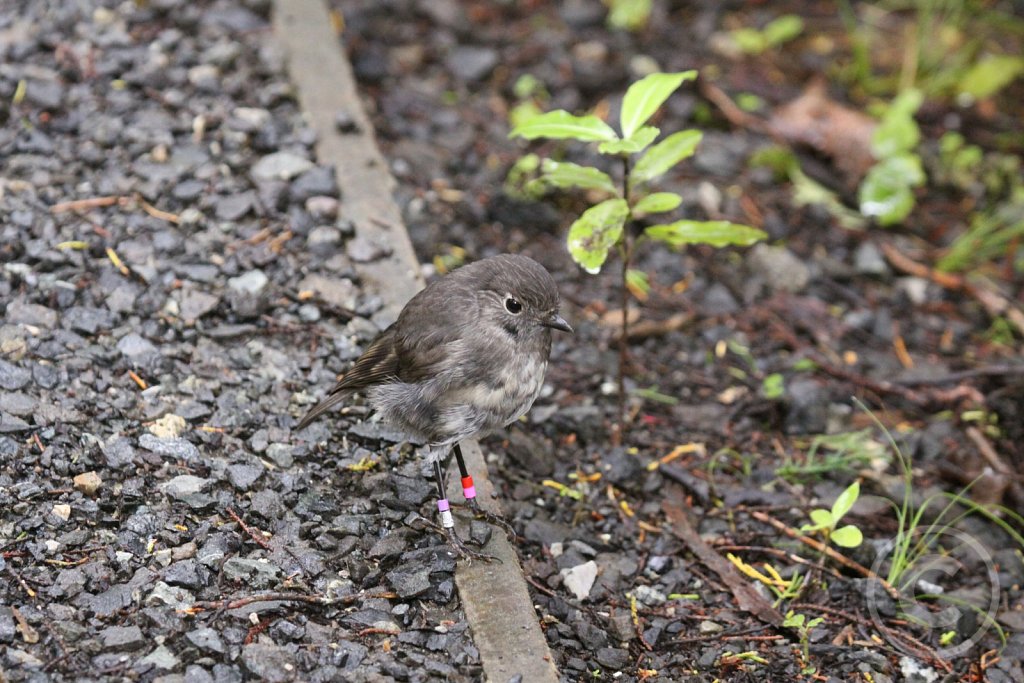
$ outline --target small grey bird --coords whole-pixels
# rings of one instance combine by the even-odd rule
[[[426,442],[438,489],[438,505],[442,526],[455,550],[464,557],[485,557],[467,548],[457,535],[445,491],[443,463],[453,449],[459,466],[465,499],[477,514],[495,520],[481,510],[459,446],[461,440],[480,437],[512,423],[527,412],[541,391],[550,353],[552,329],[572,333],[572,327],[558,314],[559,298],[555,282],[544,267],[524,255],[503,254],[469,264],[428,285],[407,303],[394,323],[381,333],[323,400],[298,423],[298,431],[355,392],[363,392],[380,417],[414,439]]]

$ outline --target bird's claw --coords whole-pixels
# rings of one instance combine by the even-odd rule
[[[458,536],[453,528],[446,528],[445,531],[449,543],[459,557],[465,559],[470,563],[474,560],[480,560],[486,562],[496,561],[501,562],[500,558],[487,554],[476,551],[468,547],[462,539]]]

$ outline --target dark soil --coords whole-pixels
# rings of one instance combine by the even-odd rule
[[[343,40],[366,93],[379,138],[400,184],[398,195],[421,260],[443,266],[504,251],[523,251],[543,262],[558,277],[576,338],[558,340],[544,395],[525,422],[490,443],[492,473],[522,536],[521,555],[564,679],[587,680],[624,673],[618,680],[792,680],[802,677],[798,638],[739,610],[733,595],[664,524],[663,504],[689,508],[705,540],[761,568],[768,561],[786,577],[805,568],[776,554],[779,547],[819,564],[818,553],[751,515],[758,511],[798,529],[812,506],[829,507],[841,490],[859,476],[865,494],[850,516],[868,540],[850,555],[862,565],[884,570],[896,523],[880,496],[902,498],[893,449],[873,423],[872,414],[890,429],[903,455],[913,459],[915,501],[941,490],[956,492],[980,475],[973,498],[1024,510],[1019,477],[1024,458],[1017,435],[1024,394],[1018,344],[992,342],[991,319],[976,299],[895,267],[886,249],[927,260],[929,239],[940,245],[953,237],[947,226],[967,222],[950,190],[928,188],[902,232],[844,230],[824,208],[794,205],[791,187],[746,160],[772,139],[732,125],[693,87],[672,96],[656,125],[669,132],[700,124],[706,133],[697,155],[662,184],[685,197],[683,217],[727,219],[764,228],[771,242],[745,251],[694,248],[679,254],[654,245],[640,251],[637,263],[655,283],[639,319],[666,323],[631,345],[627,388],[656,391],[630,395],[628,429],[619,447],[611,439],[617,412],[615,343],[619,264],[614,261],[596,278],[574,266],[564,245],[567,227],[585,206],[585,197],[562,191],[539,203],[515,199],[503,190],[507,169],[528,149],[582,163],[607,162],[582,144],[529,145],[507,138],[516,79],[530,73],[550,95],[542,108],[616,112],[624,89],[654,61],[663,72],[699,68],[705,80],[728,92],[752,91],[774,108],[796,97],[811,78],[834,70],[805,40],[763,58],[729,60],[711,51],[716,33],[735,26],[764,24],[766,10],[719,4],[656,3],[650,27],[635,34],[607,30],[600,2],[335,2],[346,26]],[[998,665],[983,654],[1001,646],[994,629],[956,652],[938,642],[943,630],[956,630],[956,644],[972,637],[979,611],[965,605],[947,629],[916,627],[877,607],[879,593],[866,578],[829,560],[839,574],[812,569],[803,594],[779,608],[825,619],[810,632],[810,665],[835,680],[924,680],[949,670],[954,679],[1017,680],[1021,673],[1021,550],[989,522],[974,520],[962,526],[979,545],[942,584],[952,594],[999,596],[994,613],[1008,640]],[[779,467],[808,462],[811,435],[862,431],[875,456],[847,467],[783,479]],[[1019,129],[1020,106],[1008,95],[1007,110],[981,121],[975,112],[926,107],[920,116],[927,138],[958,122],[966,136],[982,139]],[[844,37],[834,7],[789,3],[809,23],[805,33]],[[827,160],[799,149],[805,167],[825,184],[842,190],[845,180]],[[961,416],[973,409],[992,417],[1002,429],[978,440]],[[583,599],[574,596],[567,577],[595,562],[599,577]],[[783,377],[782,396],[766,395],[763,381],[777,372]],[[656,462],[685,444],[699,444],[661,468]],[[1020,277],[1001,283],[1020,302]],[[763,661],[743,660],[737,653],[756,653]],[[982,457],[987,445],[998,461]]]

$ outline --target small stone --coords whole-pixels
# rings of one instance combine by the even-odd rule
[[[268,283],[269,279],[262,270],[254,269],[247,272],[239,276],[228,279],[228,287],[234,291],[245,294],[252,295],[259,295]]]
[[[175,669],[180,663],[178,659],[166,646],[161,644],[149,654],[140,660],[140,663],[150,666],[156,669],[169,670]]]
[[[24,324],[47,328],[53,328],[57,323],[57,315],[56,311],[41,305],[18,301],[14,301],[7,305],[6,314],[6,322],[13,324]]]
[[[31,371],[14,365],[3,360],[0,360],[0,388],[12,391],[22,388],[31,381]]]
[[[310,198],[316,196],[336,197],[339,193],[337,182],[335,176],[334,168],[329,166],[316,166],[303,173],[293,181],[289,188],[289,198],[296,203],[304,203]]]
[[[391,253],[391,249],[363,237],[355,237],[347,243],[347,253],[350,259],[357,263],[366,263],[375,261]]]
[[[314,218],[322,220],[332,220],[337,217],[339,208],[339,201],[335,198],[330,196],[316,195],[308,198],[305,203],[306,211],[311,214]]]
[[[310,304],[304,304],[299,307],[298,312],[299,317],[303,322],[310,323],[319,321],[321,318],[321,312],[317,306]]]
[[[177,438],[188,426],[184,418],[172,413],[170,413],[152,423],[148,428],[149,432],[159,438],[164,439],[168,439]]]
[[[280,443],[273,443],[268,446],[265,452],[266,456],[278,467],[284,469],[291,467],[294,463],[294,458],[293,454],[294,448],[292,445]]]
[[[465,81],[476,81],[487,77],[499,62],[499,54],[495,49],[488,47],[465,46],[455,48],[448,56],[445,63],[448,69],[459,79]]]
[[[200,459],[200,454],[198,448],[187,440],[179,438],[161,438],[153,434],[147,433],[139,436],[139,446],[159,455],[175,458],[188,462],[194,462]]]
[[[105,651],[118,651],[135,650],[145,645],[147,641],[139,627],[135,625],[128,626],[116,626],[108,627],[99,633]]]
[[[346,310],[353,310],[357,304],[357,290],[353,282],[346,278],[330,278],[320,275],[313,274],[304,278],[299,284],[299,291],[313,291],[324,301],[332,306]]]
[[[258,465],[241,463],[229,465],[226,471],[228,479],[232,486],[240,491],[246,491],[255,483],[264,472],[264,468]]]
[[[632,590],[633,594],[639,602],[651,607],[655,607],[664,604],[667,600],[667,596],[662,592],[650,586],[644,585],[638,585]]]
[[[332,253],[341,242],[342,238],[341,232],[336,228],[328,226],[319,226],[310,231],[306,241],[308,248],[315,253],[326,254]]]
[[[72,509],[70,505],[66,504],[55,504],[52,509],[52,514],[63,521],[68,521],[70,518]]]
[[[95,495],[102,485],[102,480],[95,471],[91,471],[77,475],[73,479],[74,487],[84,494],[91,497]]]
[[[883,276],[887,275],[891,272],[887,263],[879,248],[871,241],[863,241],[856,250],[854,256],[854,267],[857,272],[864,275]]]
[[[718,633],[725,629],[723,626],[710,620],[702,620],[698,626],[699,633],[704,635],[709,634]]]
[[[218,631],[211,628],[205,627],[193,630],[186,634],[186,638],[196,647],[203,651],[221,654],[227,651]]]
[[[286,181],[313,168],[314,164],[307,159],[288,152],[276,152],[260,159],[252,168],[252,177],[258,182],[278,179]]]
[[[259,641],[245,646],[242,651],[241,660],[246,671],[257,679],[270,683],[286,683],[295,679],[296,674],[294,660],[287,650],[271,642],[265,642]]]
[[[627,649],[605,647],[598,649],[595,658],[598,663],[605,667],[614,671],[620,671],[624,670],[629,666],[631,659]]]
[[[804,289],[810,281],[810,271],[806,264],[789,250],[783,247],[772,247],[760,242],[748,252],[747,262],[750,269],[754,274],[763,278],[768,288],[774,291],[798,292]]]
[[[186,289],[179,293],[177,302],[180,317],[188,324],[192,324],[198,319],[214,310],[218,305],[221,299],[214,295],[194,289]]]
[[[201,492],[211,485],[211,480],[191,475],[178,475],[169,481],[164,483],[160,487],[164,493],[173,498],[183,500]]]
[[[598,570],[596,562],[592,560],[585,563],[561,571],[564,587],[572,593],[578,600],[582,600],[588,597],[596,579]]]
[[[185,608],[189,606],[194,602],[194,598],[190,592],[183,588],[171,586],[163,581],[159,581],[154,584],[153,588],[145,600],[146,605],[151,606],[165,605],[176,610]]]
[[[117,349],[126,357],[132,359],[143,358],[157,353],[157,348],[150,342],[135,332],[131,332],[120,339],[117,344]]]
[[[215,213],[218,220],[225,221],[236,221],[242,218],[246,215],[256,206],[257,196],[255,192],[251,191],[247,191],[242,193],[221,197],[215,201]]]
[[[230,580],[244,583],[254,588],[265,588],[274,584],[281,572],[280,568],[265,560],[261,560],[232,557],[225,562],[223,568],[225,577]]]
[[[927,293],[929,284],[928,280],[918,277],[901,277],[896,282],[896,290],[904,294],[911,303],[915,305],[922,305],[928,301]]]

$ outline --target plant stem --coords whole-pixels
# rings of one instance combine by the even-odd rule
[[[626,413],[625,374],[628,360],[629,305],[628,272],[631,264],[633,244],[632,239],[632,220],[630,216],[623,229],[621,284],[621,302],[622,318],[619,343],[618,384],[618,404],[619,412],[618,419],[617,432],[620,436],[625,429]],[[628,155],[623,155],[623,195],[626,202],[630,205],[630,159]]]

